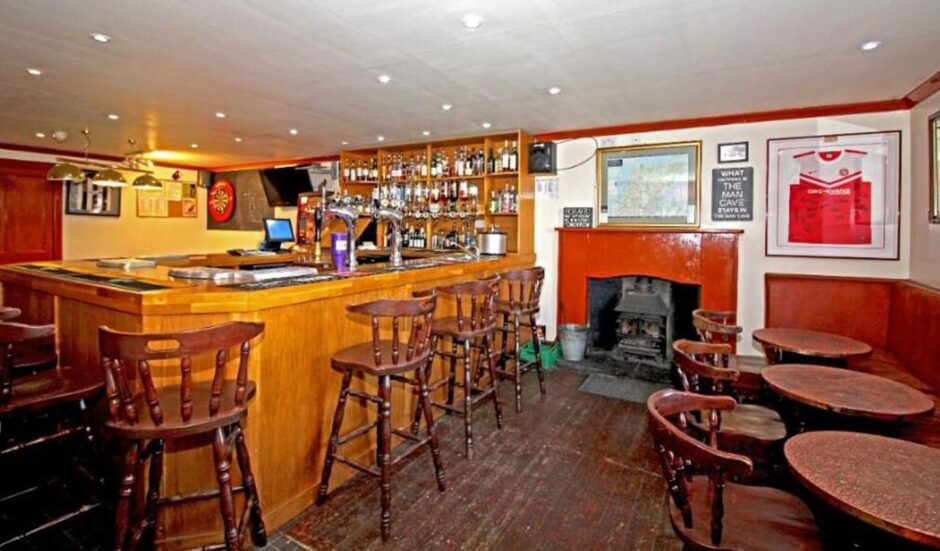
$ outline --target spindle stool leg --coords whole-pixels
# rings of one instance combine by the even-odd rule
[[[118,502],[116,508],[114,541],[113,550],[118,551],[123,549],[127,533],[136,478],[135,474],[139,445],[138,441],[130,441],[125,444],[125,448],[118,497]]]
[[[380,527],[383,541],[387,541],[391,534],[391,403],[391,380],[389,376],[379,376],[378,396],[380,401],[379,410],[377,461],[380,469],[381,513]]]
[[[535,355],[535,365],[539,381],[540,391],[542,395],[546,394],[543,368],[541,352],[541,346],[534,315],[530,315],[529,319]]]
[[[238,534],[233,492],[231,484],[230,461],[230,455],[226,443],[225,431],[221,427],[214,430],[213,449],[217,481],[219,489],[219,498],[220,508],[224,529],[225,546],[228,551],[235,551],[239,549]]]
[[[463,351],[464,387],[464,416],[466,447],[466,455],[468,460],[473,460],[472,414],[472,395],[473,385],[472,380],[471,357],[472,349],[470,340],[467,340],[462,343]]]
[[[449,406],[453,406],[455,397],[456,376],[457,364],[457,356],[458,342],[454,337],[451,341],[450,371],[448,379],[447,402],[446,402]]]
[[[514,373],[514,378],[516,397],[516,412],[521,414],[522,408],[522,373],[521,364],[520,321],[520,316],[513,314],[513,321],[514,359],[515,365]]]
[[[165,528],[158,512],[158,502],[160,498],[164,458],[165,442],[161,439],[155,441],[152,455],[150,460],[149,479],[148,483],[149,487],[147,509],[148,520],[153,529],[153,536],[154,542],[162,542],[165,538]]]
[[[262,547],[267,544],[267,536],[262,514],[260,498],[250,462],[250,458],[241,422],[233,427],[235,435],[236,454],[242,478],[242,483],[245,488],[246,498],[246,506],[250,509],[251,535],[252,543],[257,546]]]
[[[426,422],[432,458],[435,470],[435,474],[439,490],[442,492],[446,490],[446,485],[445,476],[440,454],[437,437],[435,433],[433,416],[433,412],[430,401],[426,374],[420,370],[416,370],[416,375],[419,386],[419,398],[422,405],[422,409]]]
[[[346,370],[343,374],[340,392],[336,409],[334,415],[332,428],[321,477],[321,481],[316,502],[318,506],[326,502],[327,498],[330,477],[334,460],[337,450],[347,397],[352,377],[352,370]]]
[[[500,329],[501,333],[501,353],[499,362],[501,370],[506,371],[508,362],[508,341],[511,331],[509,318],[510,314],[506,313],[502,313],[503,321],[502,328]]]
[[[438,341],[438,337],[432,335],[430,343],[430,352],[427,365],[424,370],[424,375],[426,383],[430,380],[431,374],[433,370],[433,364],[437,348]],[[423,402],[419,397],[416,406],[412,426],[412,433],[417,435],[420,430],[420,421],[423,411]]]
[[[481,354],[485,356],[487,369],[492,387],[492,395],[496,418],[496,422],[498,429],[502,429],[502,412],[498,394],[498,386],[499,380],[496,373],[495,367],[491,353],[491,340],[492,334],[482,336],[482,347]]]

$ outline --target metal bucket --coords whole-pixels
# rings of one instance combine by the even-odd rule
[[[588,327],[576,324],[561,324],[559,327],[559,332],[562,348],[562,355],[565,360],[570,361],[580,361],[584,359],[587,342]]]

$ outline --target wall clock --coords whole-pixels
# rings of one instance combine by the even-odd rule
[[[209,189],[207,202],[209,214],[214,221],[221,223],[225,222],[232,218],[235,208],[235,193],[234,188],[229,181],[223,179],[215,181]]]

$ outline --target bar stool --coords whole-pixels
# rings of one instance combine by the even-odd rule
[[[499,291],[499,276],[487,279],[465,282],[438,288],[436,292],[453,296],[456,304],[456,316],[435,320],[432,332],[431,354],[428,361],[425,376],[429,381],[435,355],[450,358],[450,370],[447,378],[428,384],[428,391],[432,392],[447,385],[447,403],[431,401],[432,406],[463,416],[465,427],[465,446],[467,459],[473,459],[472,420],[472,409],[483,400],[491,397],[495,410],[497,428],[502,429],[502,414],[498,396],[498,381],[494,365],[492,351],[496,318],[495,301]],[[462,360],[464,401],[463,408],[454,406],[457,368],[457,360]],[[484,360],[489,377],[489,385],[479,389],[473,382],[479,380]],[[417,434],[423,409],[419,401],[415,411],[412,432]],[[472,376],[471,363],[473,350],[477,350],[476,377]],[[450,339],[450,350],[446,350],[442,339]]]
[[[28,342],[18,343],[13,346],[13,370],[20,373],[27,371],[34,373],[43,370],[55,367],[58,361],[58,357],[55,350],[55,343],[54,334],[50,336],[38,339],[33,339]],[[0,322],[16,319],[21,315],[21,310],[13,307],[0,306]]]
[[[709,310],[700,308],[693,311],[693,324],[702,342],[713,344],[725,344],[732,345],[743,330],[741,326],[736,325],[735,312]],[[735,354],[728,354],[728,367],[735,369],[739,372],[739,377],[734,383],[737,399],[748,401],[759,401],[762,389],[762,381],[760,373],[768,365],[765,356],[750,356]]]
[[[16,529],[14,534],[0,528],[0,547],[16,543],[99,507],[102,502],[102,480],[89,470],[94,462],[93,435],[87,401],[100,394],[105,384],[99,369],[57,366],[35,374],[17,370],[14,363],[14,348],[43,339],[54,339],[55,329],[53,325],[29,325],[0,320],[0,350],[2,354],[0,365],[0,422],[3,428],[3,437],[0,441],[0,455],[6,460],[29,450],[41,450],[48,455],[47,446],[67,442],[74,445],[64,449],[71,454],[65,465],[77,467],[75,472],[91,486],[79,495],[80,499],[51,518],[45,516],[34,526],[3,526]],[[43,472],[41,481],[23,473],[9,470],[6,463],[0,469],[4,483],[9,482],[0,501],[16,504],[15,500],[46,488],[60,485],[67,490],[76,479],[71,479],[57,466],[54,472]],[[29,475],[36,472],[30,463]],[[0,314],[10,315],[12,308]]]
[[[264,323],[232,322],[202,329],[167,334],[142,334],[118,332],[105,327],[99,328],[99,344],[104,368],[110,415],[105,427],[124,444],[124,451],[115,524],[114,549],[135,548],[147,529],[152,529],[157,543],[166,536],[157,510],[168,505],[185,501],[218,497],[224,529],[224,547],[229,550],[241,549],[248,520],[251,525],[251,538],[254,545],[265,546],[267,538],[262,516],[260,499],[254,480],[242,425],[256,390],[255,384],[248,379],[248,363],[251,340],[264,332]],[[161,483],[166,442],[196,435],[210,435],[218,489],[186,495],[161,497]],[[180,360],[180,385],[155,388],[150,362],[155,360]],[[193,358],[215,352],[214,372],[211,382],[193,383]],[[225,379],[229,349],[239,347],[239,361],[235,380]],[[242,486],[232,488],[230,469],[233,445],[241,474]],[[245,510],[237,524],[234,494],[244,492]],[[132,502],[144,505],[136,526],[129,527]],[[141,475],[150,460],[146,494]],[[133,386],[136,378],[140,388]]]
[[[544,268],[536,267],[530,269],[500,273],[501,293],[496,302],[496,312],[502,316],[502,325],[496,327],[502,334],[502,344],[499,362],[500,368],[496,371],[501,377],[513,379],[515,386],[515,405],[517,413],[522,411],[522,375],[534,365],[539,379],[540,393],[546,395],[540,345],[536,327],[536,316],[539,312],[540,295],[544,277]],[[535,356],[534,361],[523,364],[521,360],[521,327],[527,327],[531,332]],[[511,334],[514,345],[513,351],[508,350],[508,343]],[[509,362],[514,362],[515,368],[511,370],[507,368]]]
[[[442,463],[434,427],[432,407],[429,400],[425,369],[431,355],[430,344],[436,293],[426,297],[411,299],[386,299],[346,307],[349,312],[371,316],[372,340],[343,349],[331,357],[331,367],[344,375],[342,381],[317,498],[317,505],[325,503],[328,497],[329,482],[334,461],[340,462],[364,473],[380,478],[381,502],[380,524],[383,541],[389,538],[391,531],[391,468],[400,461],[429,444],[439,490],[443,492],[446,488]],[[391,380],[417,387],[427,427],[427,434],[422,437],[404,430],[393,429],[391,423]],[[346,400],[349,395],[374,403],[378,408],[377,419],[341,435]],[[366,436],[373,427],[377,429],[376,465],[365,465],[337,453],[339,447],[360,436]],[[354,374],[376,376],[378,381],[378,396],[352,389],[350,385]],[[394,458],[391,453],[392,434],[413,443]],[[388,320],[391,327],[391,339],[381,339],[380,334],[381,320]],[[400,329],[402,318],[411,318],[407,338],[403,346]],[[401,375],[412,371],[416,379],[410,379]]]

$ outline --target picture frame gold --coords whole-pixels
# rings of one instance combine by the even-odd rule
[[[596,165],[596,197],[597,226],[628,227],[694,228],[700,226],[702,141],[684,141],[603,148],[598,150]]]
[[[930,174],[929,197],[930,195],[928,220],[930,224],[940,224],[940,112],[936,112],[928,120],[929,166]]]

